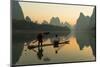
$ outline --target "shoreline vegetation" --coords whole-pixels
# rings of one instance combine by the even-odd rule
[[[72,30],[68,27],[67,26],[66,24],[65,27],[63,23],[63,25],[60,24],[59,17],[58,20],[54,19],[54,21],[53,19],[51,23],[53,24],[51,24],[49,23],[48,25],[46,21],[44,25],[44,22],[43,24],[39,24],[35,21],[36,22],[31,21],[29,17],[28,18],[27,20],[12,20],[13,24],[12,22],[12,31],[13,29],[12,33],[14,42],[17,38],[17,40],[20,39],[18,40],[22,39],[26,39],[26,41],[28,37],[28,39],[33,37],[34,38],[37,34],[41,32],[42,33],[48,32],[49,34],[49,36],[54,36],[52,35],[57,34],[61,36],[61,35],[65,35],[70,33],[71,31]],[[52,25],[55,24],[55,22],[58,22],[59,20],[59,24],[57,25]]]

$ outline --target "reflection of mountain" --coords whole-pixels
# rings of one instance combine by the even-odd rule
[[[93,53],[94,56],[96,56],[95,51],[96,51],[95,47],[96,49],[96,43],[93,31],[85,31],[81,32],[77,32],[76,35],[77,42],[79,45],[81,51],[84,47],[85,46],[91,46]]]
[[[96,30],[95,29],[96,25],[95,27],[96,22],[95,13],[95,8],[94,8],[92,16],[90,18],[86,16],[83,15],[83,13],[80,13],[80,17],[78,18],[77,23],[75,27],[76,34],[77,44],[78,42],[81,50],[82,48],[83,50],[84,46],[89,46],[90,45],[92,49],[94,57],[95,55],[96,57],[96,48],[95,50],[96,46],[96,32],[95,34]]]
[[[21,55],[24,45],[22,44],[19,45],[14,43],[13,40],[14,40],[14,36],[12,39],[12,64],[16,64],[16,63],[19,59]],[[23,20],[24,18],[24,16],[21,8],[18,2],[14,1],[12,1],[12,19],[13,19],[12,22],[13,23],[14,21],[13,20]],[[13,25],[12,23],[12,28],[13,26]],[[13,28],[11,29],[13,30]],[[13,33],[12,34],[13,36]]]

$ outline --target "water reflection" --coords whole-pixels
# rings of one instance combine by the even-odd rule
[[[38,52],[37,53],[38,59],[40,59],[40,61],[43,56],[43,51],[42,47],[39,46],[38,48]]]
[[[84,50],[82,49],[86,46],[88,46],[86,47],[91,46],[93,53],[94,56],[96,56],[96,41],[95,32],[93,31],[83,31],[79,32],[76,32],[76,36],[77,42],[80,48],[80,50]]]
[[[88,38],[91,36],[89,36],[90,34],[85,34],[84,32],[84,36],[80,36],[83,35],[83,34],[79,34],[75,36],[72,34],[71,34],[67,36],[59,36],[60,40],[57,44],[56,42],[56,45],[60,45],[55,47],[55,43],[52,41],[55,40],[55,34],[54,37],[49,37],[45,39],[44,37],[42,45],[38,43],[38,41],[33,40],[27,43],[28,46],[24,46],[24,48],[21,56],[18,62],[17,61],[17,65],[24,64],[36,64],[51,63],[55,63],[64,62],[68,62],[83,61],[91,61],[95,60],[95,57],[93,55],[93,50],[89,45],[93,44],[93,42],[94,44],[93,39],[90,41],[91,38]],[[83,46],[85,45],[89,46],[87,47]],[[83,50],[80,50],[81,49]]]
[[[14,64],[18,61],[22,54],[23,48],[24,48],[23,45],[25,45],[21,42],[19,43],[15,42],[11,44],[13,45],[12,48],[12,59],[13,57],[12,62]]]
[[[66,41],[60,40],[61,38],[59,38],[57,34],[55,35],[55,37],[49,38],[50,42],[47,41],[47,43],[44,43],[46,40],[43,40],[43,34],[42,33],[40,33],[37,35],[37,41],[36,40],[35,41],[33,40],[33,41],[31,41],[30,43],[27,43],[25,42],[24,45],[26,45],[27,46],[27,49],[32,50],[37,53],[37,56],[39,60],[41,60],[43,56],[43,47],[46,47],[46,46],[53,46],[54,49],[55,49],[55,53],[57,54],[59,50],[62,48],[62,46],[64,46],[65,44],[69,44],[69,41],[67,40]],[[44,59],[45,62],[46,60],[51,60],[47,58]],[[37,50],[36,49],[37,48]],[[48,39],[47,39],[48,40]],[[44,43],[44,44],[43,43]],[[26,51],[26,50],[25,50]]]

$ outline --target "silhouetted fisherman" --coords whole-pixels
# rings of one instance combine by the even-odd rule
[[[55,53],[57,54],[58,52],[56,49]]]
[[[38,45],[39,47],[41,45],[42,47],[43,38],[42,33],[40,33],[37,35]]]
[[[59,40],[60,40],[58,36],[59,35],[55,35],[54,40],[54,47],[59,47]]]

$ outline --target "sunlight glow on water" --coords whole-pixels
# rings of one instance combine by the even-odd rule
[[[95,60],[95,58],[92,53],[92,50],[90,46],[82,48],[84,49],[82,50],[80,50],[80,49],[77,42],[76,43],[76,38],[72,36],[72,38],[71,36],[68,40],[71,42],[68,44],[63,44],[63,45],[60,49],[58,48],[53,48],[53,46],[49,46],[43,47],[43,56],[41,60],[38,59],[37,54],[37,53],[32,50],[28,50],[26,46],[25,45],[21,56],[18,62],[17,63],[18,65],[23,64],[37,64],[48,63],[52,63],[67,62],[82,61],[90,61]],[[43,43],[50,43],[50,39],[49,39],[45,42]],[[59,49],[58,53],[56,55],[55,50],[56,50]],[[37,50],[37,48],[33,49],[36,50]],[[47,61],[44,60],[47,58]]]

